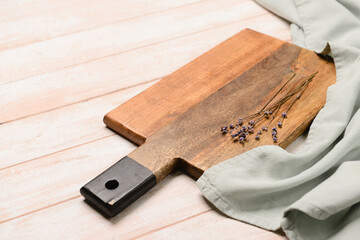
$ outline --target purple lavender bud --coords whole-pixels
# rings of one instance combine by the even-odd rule
[[[259,130],[257,133],[257,135],[261,135],[263,133]]]
[[[282,123],[280,122],[278,122],[278,127],[281,128],[282,128]]]
[[[255,133],[253,132],[255,131],[251,128],[248,132],[251,134]]]
[[[235,126],[232,124],[230,124],[229,127],[230,129],[234,129]]]
[[[241,127],[243,124],[243,122],[241,118],[238,119],[238,123]]]
[[[257,134],[255,137],[255,140],[260,140],[260,138]]]
[[[255,123],[253,120],[251,121],[249,121],[249,125],[253,126]]]
[[[268,128],[266,127],[262,127],[262,131],[263,131],[267,132],[268,130]]]
[[[246,131],[247,130],[245,126],[243,126],[242,129],[242,131]]]
[[[240,137],[239,140],[240,143],[243,143],[244,142],[244,138],[242,137]]]
[[[265,118],[268,119],[269,117],[269,113],[270,112],[266,111],[264,113]]]
[[[237,137],[237,136],[236,132],[235,134],[232,134],[231,137],[233,138]]]
[[[283,118],[287,118],[287,113],[285,112],[283,112],[282,115]]]
[[[273,140],[276,144],[278,139],[275,137],[273,137]]]
[[[229,128],[227,126],[223,126],[222,128],[221,126],[221,130],[222,134],[226,134],[228,132],[227,128]]]
[[[269,115],[272,115],[273,113],[273,111],[269,111]]]
[[[277,132],[277,128],[275,126],[274,128],[273,126],[272,131]]]
[[[228,126],[222,126],[221,129],[221,131],[223,131],[227,130]]]
[[[272,136],[275,137],[276,137],[277,133],[276,132],[272,132]]]

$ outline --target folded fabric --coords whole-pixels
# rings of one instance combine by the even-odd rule
[[[207,199],[228,216],[271,230],[282,228],[289,239],[359,239],[360,233],[360,2],[355,0],[257,0],[261,5],[283,18],[291,22],[291,31],[294,43],[310,50],[333,57],[336,68],[336,83],[328,89],[326,103],[311,125],[305,144],[300,153],[290,153],[278,146],[262,146],[221,163],[207,170],[197,182],[200,189]]]

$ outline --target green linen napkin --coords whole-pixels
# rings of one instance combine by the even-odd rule
[[[336,68],[336,83],[328,88],[326,104],[312,123],[304,146],[300,152],[290,153],[278,146],[262,146],[221,163],[207,170],[197,182],[204,196],[220,210],[230,217],[250,223],[266,229],[274,230],[282,228],[289,239],[360,239],[360,0],[258,0],[257,2],[281,17],[291,22],[291,31],[294,43],[310,50],[333,57]]]

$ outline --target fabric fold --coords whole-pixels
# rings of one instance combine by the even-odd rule
[[[360,232],[359,210],[360,194],[360,41],[360,3],[348,0],[284,0],[280,1],[270,0],[257,0],[260,4],[282,17],[291,22],[291,31],[294,43],[313,51],[320,53],[326,50],[335,61],[337,82],[328,89],[326,103],[311,125],[305,145],[300,153],[292,153],[275,146],[262,146],[221,163],[207,170],[197,183],[204,196],[220,210],[230,217],[272,230],[282,228],[290,239],[341,239],[345,236],[355,239]]]

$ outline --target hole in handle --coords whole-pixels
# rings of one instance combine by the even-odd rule
[[[113,179],[114,180],[110,180],[105,183],[105,187],[110,190],[114,190],[115,189],[119,186],[119,182],[117,180]]]

